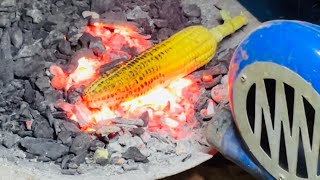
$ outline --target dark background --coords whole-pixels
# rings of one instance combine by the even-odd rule
[[[292,19],[308,21],[313,23],[320,24],[320,0],[237,0],[245,7],[256,17],[261,21],[266,21],[274,19]]]

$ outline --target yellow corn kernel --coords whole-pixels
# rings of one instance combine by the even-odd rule
[[[165,86],[174,80],[185,76],[206,64],[211,60],[215,53],[217,45],[223,38],[237,30],[247,23],[246,17],[242,14],[232,19],[225,11],[220,12],[225,23],[210,30],[202,26],[191,26],[180,31],[164,41],[154,46],[137,56],[116,67],[113,68],[97,79],[86,88],[83,95],[84,100],[92,107],[98,107],[102,105],[107,105],[111,108],[115,107],[122,102],[131,100],[146,93],[150,90],[158,86]]]

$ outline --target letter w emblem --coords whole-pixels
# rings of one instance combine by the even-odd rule
[[[292,129],[290,126],[288,108],[287,100],[286,102],[285,86],[283,82],[277,79],[275,86],[274,126],[272,126],[272,122],[269,103],[268,103],[266,87],[263,81],[256,82],[255,109],[254,135],[259,142],[261,138],[262,124],[262,120],[264,119],[265,126],[269,142],[271,161],[277,167],[279,163],[280,147],[281,123],[282,124],[288,164],[288,170],[290,174],[296,174],[298,157],[299,139],[301,133],[302,144],[304,149],[304,155],[306,163],[308,178],[313,179],[317,177],[317,170],[319,150],[319,143],[320,139],[319,135],[320,131],[320,109],[315,109],[313,132],[313,137],[311,137],[311,143],[310,144],[307,120],[311,120],[306,118],[305,108],[302,94],[304,94],[304,88],[296,89],[295,90],[293,98],[293,110]],[[309,100],[315,97],[306,97],[304,98]]]

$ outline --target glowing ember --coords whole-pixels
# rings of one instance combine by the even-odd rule
[[[113,111],[106,106],[96,109],[90,109],[82,99],[74,104],[70,104],[62,101],[57,101],[57,106],[63,109],[67,114],[69,118],[79,123],[83,130],[88,131],[95,131],[99,128],[97,124],[101,122],[106,126],[112,126],[111,119],[118,117],[137,119],[145,112],[148,112],[149,118],[148,127],[150,131],[164,131],[177,138],[185,137],[190,134],[187,129],[194,125],[193,117],[194,111],[193,105],[199,95],[199,88],[193,79],[181,78],[165,88],[160,87],[152,90],[148,93],[133,100],[122,103],[119,108]],[[147,40],[148,37],[139,35],[136,28],[126,25],[106,25],[101,23],[97,23],[92,26],[86,27],[85,32],[89,33],[95,36],[101,37],[106,53],[99,57],[89,57],[85,56],[78,59],[77,66],[72,73],[64,72],[59,66],[52,66],[51,71],[55,76],[51,82],[52,86],[58,89],[67,91],[71,87],[75,87],[86,86],[98,77],[100,67],[112,61],[112,55],[124,55],[129,58],[131,58],[127,52],[122,51],[122,47],[127,46],[134,48],[140,53],[150,47],[151,43]]]

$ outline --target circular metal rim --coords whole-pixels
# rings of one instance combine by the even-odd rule
[[[235,81],[232,89],[233,101],[231,101],[236,124],[237,124],[240,133],[251,153],[255,158],[270,174],[279,179],[305,179],[296,176],[295,169],[294,172],[289,168],[288,172],[279,166],[275,154],[275,159],[269,157],[260,146],[260,138],[251,129],[247,115],[246,105],[245,104],[248,92],[252,85],[260,80],[267,79],[274,79],[280,82],[285,83],[295,88],[295,91],[304,96],[312,105],[316,111],[314,126],[312,147],[319,147],[320,135],[319,137],[320,129],[320,112],[316,113],[320,110],[320,95],[314,90],[313,86],[291,70],[283,66],[268,62],[256,62],[249,65],[242,70]],[[318,162],[318,158],[313,158],[314,156],[318,157],[319,149],[314,151],[307,147],[307,149],[315,153],[307,157],[306,158],[306,165],[311,167],[315,162]],[[317,163],[313,169],[308,169],[308,179],[320,179],[317,175]],[[287,120],[283,113],[283,104],[280,103],[275,109],[280,115],[281,120],[279,122]],[[276,140],[278,135],[281,134],[270,130],[270,135],[268,134],[269,139]],[[269,144],[270,150],[276,152],[277,146],[271,146],[271,144],[275,145],[276,143],[273,142]],[[299,139],[299,133],[298,136],[292,135],[292,142],[295,142],[298,137]],[[300,123],[297,127],[304,126],[303,121],[297,121]],[[291,166],[289,160],[288,153],[287,151],[288,165]],[[302,114],[294,114],[297,116],[302,118]],[[289,141],[286,148],[290,148],[290,144]],[[281,98],[281,88],[279,88],[280,96]],[[309,138],[305,136],[303,139]],[[281,123],[280,125],[280,131],[281,129]],[[275,124],[275,130],[277,129]],[[294,152],[289,149],[289,151]]]

